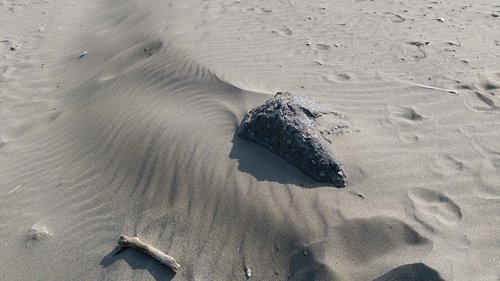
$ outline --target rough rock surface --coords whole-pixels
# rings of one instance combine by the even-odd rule
[[[340,164],[329,147],[329,142],[324,135],[341,135],[350,128],[344,121],[344,117],[331,109],[321,105],[311,99],[289,93],[278,93],[264,104],[253,109],[243,119],[237,133],[241,137],[252,141],[269,149],[312,177],[316,181],[332,183],[335,187],[344,187],[346,178]],[[327,130],[321,130],[317,119],[324,115],[332,115],[337,122],[328,122]]]

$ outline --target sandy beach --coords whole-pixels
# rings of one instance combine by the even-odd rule
[[[207,280],[484,281],[500,281],[500,2],[493,0],[465,1],[295,0],[249,1],[195,0],[72,0],[0,0],[0,280]],[[316,181],[268,149],[237,136],[236,132],[245,114],[274,96],[278,92],[288,92],[308,97],[343,114],[355,130],[332,138],[331,149],[342,163],[347,182],[342,189]],[[178,273],[133,248],[112,255],[120,234],[135,236],[174,257],[182,267]]]

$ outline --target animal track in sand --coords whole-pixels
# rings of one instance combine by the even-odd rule
[[[272,33],[277,33],[284,36],[289,36],[293,34],[292,28],[291,30],[289,27],[285,26],[277,30],[273,30]]]
[[[343,73],[330,73],[322,77],[329,82],[343,83],[351,80],[351,76],[349,74]]]
[[[493,94],[499,89],[500,89],[500,73],[494,73],[493,75],[486,79],[485,79],[478,84],[478,88]]]
[[[385,12],[382,14],[386,15],[386,18],[392,22],[395,23],[401,23],[405,21],[406,19],[399,15],[389,12]]]
[[[406,143],[413,143],[417,142],[420,138],[419,136],[413,133],[403,133],[403,132],[398,134],[398,138],[402,141]]]
[[[500,98],[498,94],[500,87],[500,81],[497,81],[497,76],[500,80],[500,73],[495,73],[492,78],[484,79],[478,83],[476,83],[473,85],[467,85],[461,84],[454,87],[458,89],[466,90],[467,93],[463,96],[465,105],[475,112],[479,111],[486,112],[491,112],[495,113],[500,112]]]
[[[260,8],[260,10],[262,13],[266,13],[267,14],[272,12],[273,10],[272,9],[264,8]]]
[[[490,160],[485,160],[477,172],[476,176],[478,177],[480,185],[478,187],[479,197],[488,199],[492,199],[496,200],[500,199],[500,160],[495,162]]]
[[[329,50],[331,46],[327,44],[316,44],[315,47],[316,50],[320,50],[322,51]]]
[[[4,66],[0,66],[0,77],[4,78],[3,77],[6,72],[7,74],[8,69],[9,71],[9,66],[7,65],[2,65]]]
[[[416,112],[413,108],[407,107],[403,107],[402,106],[401,111],[398,115],[402,118],[404,118],[411,121],[421,121],[423,118],[420,114],[416,113]]]
[[[246,11],[259,14],[269,14],[273,11],[272,9],[260,7],[261,8],[251,7],[244,10]]]
[[[463,171],[464,169],[464,163],[448,155],[436,155],[438,156],[434,156],[432,160],[433,166],[431,169],[440,174],[445,175],[451,175],[459,173]]]
[[[417,220],[424,224],[428,227],[435,228],[434,225],[444,223],[450,225],[455,224],[461,220],[462,214],[458,205],[449,198],[443,194],[429,189],[419,187],[415,187],[408,190],[407,194],[413,204],[414,210],[414,214]]]

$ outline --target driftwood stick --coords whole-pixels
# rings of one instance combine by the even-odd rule
[[[456,90],[443,88],[431,86],[420,84],[409,83],[409,84],[414,86],[423,88],[432,90],[443,91],[454,94],[457,94],[458,92]]]
[[[180,266],[173,257],[166,254],[152,246],[142,241],[137,237],[129,237],[125,235],[120,235],[120,239],[118,241],[118,246],[113,250],[113,255],[117,254],[126,248],[133,248],[142,252],[152,257],[162,263],[170,267],[174,272],[178,272],[180,270]]]

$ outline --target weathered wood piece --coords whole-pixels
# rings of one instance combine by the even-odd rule
[[[170,267],[174,272],[178,272],[181,267],[172,256],[170,256],[150,245],[142,241],[137,237],[129,237],[125,235],[120,235],[118,242],[118,246],[113,250],[113,255],[117,254],[126,248],[133,248],[142,252],[152,257],[162,263]]]
[[[289,93],[278,93],[264,104],[253,109],[244,117],[237,132],[238,136],[252,141],[269,149],[289,162],[317,181],[331,183],[337,187],[344,187],[346,178],[340,163],[329,148],[329,141],[323,135],[340,135],[349,129],[345,122],[341,121],[344,117],[333,110],[319,104],[312,99]],[[329,123],[326,130],[321,130],[317,119],[324,115],[331,115],[339,122]]]

